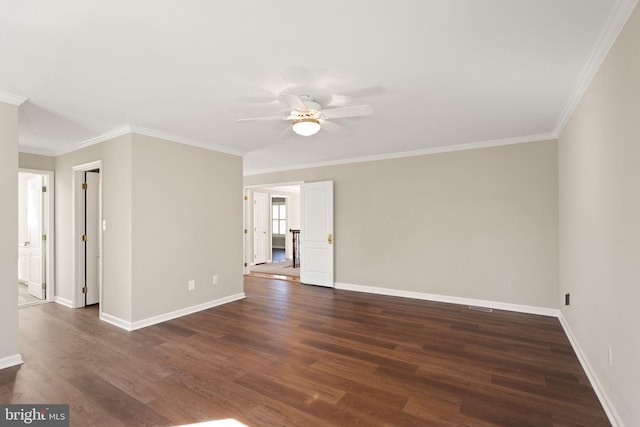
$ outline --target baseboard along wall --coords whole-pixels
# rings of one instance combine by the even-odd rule
[[[236,294],[203,303],[148,318],[132,322],[116,317],[104,312],[100,313],[100,319],[113,325],[128,331],[132,331],[173,319],[191,314],[214,307],[247,298],[244,293]]]
[[[625,427],[616,409],[602,384],[581,348],[562,312],[561,311],[558,317],[563,328],[581,365],[587,376],[591,384],[613,427]]]
[[[20,365],[24,363],[24,362],[20,353],[2,358],[0,358],[0,370],[14,366]]]
[[[56,295],[54,299],[55,303],[56,303],[64,306],[70,308],[74,308],[73,306],[73,302],[70,300],[57,296]]]
[[[558,317],[560,312],[558,309],[523,305],[492,301],[442,295],[400,290],[388,288],[375,287],[336,282],[335,289],[376,294],[388,296],[392,296],[456,304],[488,308],[547,316]]]

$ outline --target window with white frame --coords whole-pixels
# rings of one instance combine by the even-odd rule
[[[285,235],[287,227],[286,224],[287,219],[286,212],[286,207],[285,198],[272,198],[272,233],[275,235]]]

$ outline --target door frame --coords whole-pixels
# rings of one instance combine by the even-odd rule
[[[285,258],[292,255],[291,253],[292,251],[290,239],[286,239],[289,235],[288,229],[291,229],[290,222],[290,196],[273,193],[269,193],[269,217],[270,239],[270,251],[269,253],[271,257],[270,262],[273,262],[273,239],[274,235],[273,224],[273,198],[285,198],[285,204],[286,219],[287,226],[285,232],[285,248],[284,246],[285,254]]]
[[[99,169],[98,192],[98,251],[100,255],[98,262],[98,268],[99,312],[102,313],[102,295],[103,291],[102,287],[103,259],[102,234],[103,230],[102,213],[102,185],[103,175],[102,160],[97,160],[72,167],[72,190],[73,194],[72,201],[72,270],[73,308],[78,308],[85,307],[85,299],[82,291],[84,279],[83,271],[84,265],[84,249],[82,239],[84,232],[84,214],[83,197],[81,184],[84,180],[84,172],[96,169]]]
[[[264,260],[259,263],[270,262],[270,256],[267,256],[267,252],[271,250],[271,228],[269,224],[269,218],[270,216],[268,210],[270,207],[270,195],[267,193],[257,191],[252,193],[252,217],[253,245],[253,259],[250,265],[256,265],[257,249],[257,237],[261,234],[255,234],[256,226],[257,210],[255,209],[256,203],[256,195],[264,196],[264,211],[262,219],[265,222],[264,241],[262,249],[264,252]]]
[[[272,197],[267,188],[294,185],[300,185],[304,183],[304,181],[290,181],[286,182],[280,182],[268,184],[246,185],[243,188],[243,262],[243,275],[249,275],[253,259],[253,215],[251,191],[256,190],[265,190],[269,195],[269,206],[271,206],[270,198]],[[269,225],[267,229],[271,230],[271,225]],[[269,237],[269,241],[271,241],[271,234]]]
[[[47,196],[46,195],[47,204],[42,207],[47,211],[45,215],[46,219],[47,238],[45,246],[45,271],[44,269],[46,288],[46,297],[44,300],[20,305],[21,307],[51,302],[55,301],[55,254],[54,250],[55,246],[55,213],[54,209],[55,195],[55,188],[54,171],[24,168],[19,168],[18,173],[28,173],[40,175],[46,177]]]

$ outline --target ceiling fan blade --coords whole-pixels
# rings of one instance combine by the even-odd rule
[[[334,108],[343,107],[354,104],[355,99],[369,97],[383,93],[384,89],[380,86],[368,86],[370,87],[365,87],[350,89],[332,89],[330,92],[329,101],[322,104],[328,108]]]
[[[308,112],[308,109],[300,97],[296,95],[286,94],[281,94],[280,96],[281,100],[291,107],[291,109],[303,112]]]
[[[291,120],[291,117],[288,115],[284,116],[280,115],[282,116],[266,116],[260,117],[242,118],[234,120],[238,123],[252,121],[258,121],[279,120]]]
[[[351,129],[331,121],[323,120],[321,122],[321,129],[322,129],[330,133],[335,134],[341,136],[349,136],[353,134],[353,130]]]
[[[276,141],[278,141],[286,138],[292,135],[293,133],[292,127],[289,124],[285,129],[275,140]]]
[[[344,107],[329,109],[325,109],[320,112],[320,117],[324,119],[341,118],[349,117],[368,116],[373,114],[372,108],[368,105],[360,105],[358,106]]]

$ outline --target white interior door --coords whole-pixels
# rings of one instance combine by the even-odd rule
[[[306,183],[301,185],[301,201],[300,264],[300,281],[305,284],[333,287],[334,283],[333,218],[333,181],[323,181],[325,182]]]
[[[44,260],[43,253],[43,187],[42,176],[35,175],[29,178],[27,182],[27,203],[26,212],[28,239],[28,290],[29,294],[39,299],[45,299],[45,289],[43,285]]]
[[[254,229],[253,233],[254,239],[254,264],[258,264],[265,263],[267,259],[266,253],[268,224],[267,212],[268,200],[268,195],[264,193],[253,192],[253,205]]]
[[[27,216],[28,186],[27,182],[28,178],[28,175],[20,173],[19,176],[19,221],[18,244],[18,278],[20,282],[28,285],[29,281],[30,268],[29,263],[29,233]]]
[[[95,304],[99,302],[99,290],[98,271],[100,253],[99,252],[99,223],[98,219],[99,213],[99,173],[93,172],[86,172],[86,178],[87,188],[85,192],[85,233],[87,237],[85,243],[85,254],[86,258],[85,265],[86,280],[85,284],[86,288],[85,305]]]

